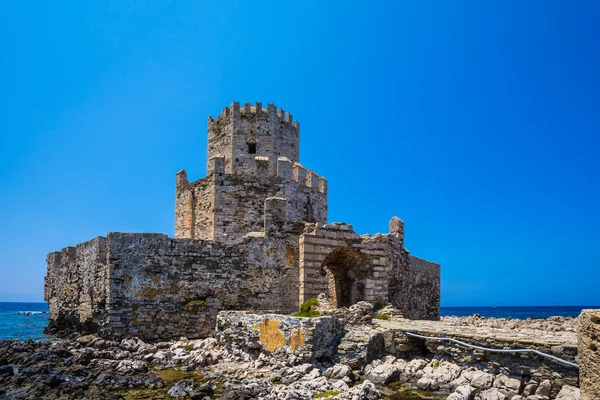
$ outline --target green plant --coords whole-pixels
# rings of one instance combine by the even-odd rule
[[[340,394],[340,391],[334,390],[329,390],[321,394],[314,393],[313,398],[329,398],[337,395]]]
[[[207,304],[205,300],[194,300],[189,302],[185,305],[184,310],[187,312],[195,312],[199,310],[199,308],[206,308]]]
[[[194,344],[189,344],[184,346],[184,350],[188,352],[192,350],[193,350],[194,346]]]
[[[312,308],[314,306],[318,305],[318,299],[316,298],[311,298],[304,302],[300,305],[299,310],[301,312],[309,312]]]
[[[381,302],[376,302],[375,304],[374,302],[373,312],[377,312],[384,307],[384,304]]]
[[[299,312],[298,312],[292,315],[299,317],[308,317],[312,318],[314,317],[318,317],[320,314],[318,310],[313,309],[313,306],[315,306],[319,303],[317,298],[311,298],[301,304],[299,308]]]
[[[438,368],[440,364],[440,361],[438,360],[434,360],[433,365],[434,368]]]
[[[379,320],[389,320],[389,315],[378,313],[375,318]]]

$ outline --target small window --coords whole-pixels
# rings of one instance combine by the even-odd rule
[[[256,143],[247,143],[248,145],[248,153],[251,154],[256,154],[256,148],[257,150]]]

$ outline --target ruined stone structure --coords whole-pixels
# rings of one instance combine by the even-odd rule
[[[591,400],[600,398],[600,310],[582,310],[579,319],[578,341],[579,359],[581,367],[580,376],[581,400]]]
[[[190,183],[184,169],[176,175],[175,239],[160,234],[113,233],[48,255],[48,271],[45,281],[45,297],[50,307],[50,329],[84,328],[114,338],[136,336],[148,340],[187,337],[204,337],[213,334],[217,313],[222,310],[266,310],[283,313],[296,311],[300,302],[327,292],[332,305],[339,307],[348,306],[362,300],[388,302],[399,308],[406,317],[416,319],[439,319],[440,266],[413,256],[404,248],[404,224],[397,216],[391,219],[388,234],[359,235],[346,223],[327,223],[327,181],[299,163],[299,125],[290,115],[270,104],[265,110],[260,103],[240,107],[239,103],[233,103],[215,119],[208,117],[208,160],[207,177]]]

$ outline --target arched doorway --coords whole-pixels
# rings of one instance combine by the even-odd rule
[[[336,308],[347,307],[360,301],[364,300],[364,291],[365,293],[364,280],[367,269],[364,268],[363,258],[361,254],[349,247],[338,247],[331,252],[325,259],[322,265],[321,273],[328,276],[329,303]]]

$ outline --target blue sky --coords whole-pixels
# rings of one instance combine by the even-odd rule
[[[406,246],[413,254],[442,264],[442,305],[600,305],[599,206],[600,134],[600,5],[596,2],[512,1],[394,2],[198,2],[0,2],[0,301],[41,301],[46,254],[111,231],[173,232],[175,172],[184,167],[193,180],[205,176],[206,120],[232,101],[273,103],[291,112],[301,123],[301,163],[329,179],[329,220],[351,222],[359,233],[387,232],[388,221],[394,214],[405,220]]]

